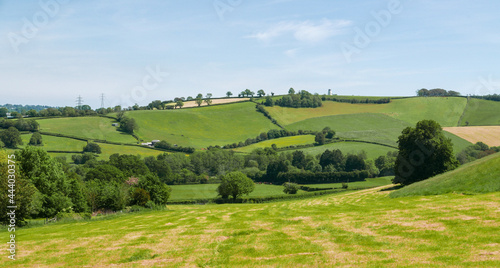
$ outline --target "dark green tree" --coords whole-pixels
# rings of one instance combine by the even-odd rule
[[[242,173],[237,171],[238,172],[232,172],[222,177],[222,183],[218,186],[217,191],[221,197],[226,198],[232,196],[234,201],[239,197],[246,194],[247,195],[254,191],[255,185],[252,180]]]
[[[41,146],[43,145],[42,138],[41,134],[39,132],[35,132],[31,137],[29,143],[29,145],[37,146]]]
[[[226,94],[227,98],[229,98],[234,94],[230,91],[228,91]]]
[[[195,102],[198,106],[199,108],[203,102],[203,96],[200,92],[200,94],[198,94],[195,100]]]
[[[294,151],[292,154],[292,165],[300,169],[306,168],[305,167],[307,163],[306,156],[303,151]]]
[[[144,176],[139,180],[138,187],[143,189],[149,193],[151,199],[155,204],[160,205],[166,205],[171,193],[171,188],[165,184],[161,182],[157,176],[152,174],[149,174]]]
[[[453,145],[450,139],[444,136],[441,126],[436,122],[432,120],[424,120],[417,123],[416,128],[408,127],[403,130],[402,134],[398,139],[398,145],[399,151],[395,166],[395,177],[392,183],[399,183],[403,185],[408,185],[457,168],[459,164],[453,153]]]
[[[136,122],[134,118],[130,118],[125,116],[120,120],[120,125],[119,130],[120,130],[127,133],[132,134],[139,129],[139,127]]]
[[[89,152],[99,154],[101,153],[101,149],[99,145],[96,143],[89,142],[83,149],[84,152]]]
[[[352,154],[347,156],[345,166],[345,171],[350,172],[350,171],[361,170],[365,170],[366,168],[366,164],[364,160],[361,156],[357,155],[352,155]]]
[[[7,130],[0,132],[0,138],[6,147],[11,148],[16,148],[18,144],[19,145],[23,144],[20,133],[15,127],[9,127]]]
[[[325,135],[323,132],[318,132],[320,133],[317,133],[315,138],[315,142],[320,145],[324,145],[326,140]]]
[[[85,180],[87,181],[94,180],[105,182],[114,182],[123,183],[126,179],[126,177],[121,170],[114,166],[107,164],[103,164],[89,170],[88,171],[85,176]]]

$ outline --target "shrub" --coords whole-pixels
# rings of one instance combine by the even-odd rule
[[[294,183],[291,183],[287,182],[283,184],[284,187],[283,192],[286,194],[296,194],[300,188],[298,184]]]

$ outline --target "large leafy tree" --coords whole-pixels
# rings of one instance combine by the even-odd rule
[[[235,200],[242,195],[251,193],[255,189],[255,185],[253,181],[241,172],[231,172],[224,176],[221,183],[218,187],[217,190],[220,196],[227,198],[228,196],[232,196],[234,201]]]
[[[6,147],[12,148],[16,148],[18,144],[19,145],[23,144],[20,133],[15,127],[9,127],[8,129],[2,132],[0,132],[0,138]]]
[[[416,128],[408,127],[404,130],[398,140],[399,153],[395,165],[395,174],[394,183],[400,183],[404,185],[408,185],[434,176],[456,168],[459,164],[453,153],[453,145],[450,139],[444,136],[441,126],[436,122],[432,120],[424,120],[417,123]]]
[[[41,194],[42,208],[38,216],[43,217],[52,217],[64,209],[68,209],[73,206],[71,199],[69,196],[72,192],[69,180],[63,170],[61,164],[54,159],[50,157],[46,151],[39,147],[28,146],[28,147],[20,151],[16,152],[16,158],[18,162],[19,173],[30,180],[31,182]]]

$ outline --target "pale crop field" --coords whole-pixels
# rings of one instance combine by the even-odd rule
[[[490,146],[500,146],[500,126],[475,126],[471,127],[447,127],[443,129],[454,134],[459,137],[468,141],[472,143],[482,142]]]

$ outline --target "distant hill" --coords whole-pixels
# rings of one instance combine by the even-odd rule
[[[439,175],[429,179],[412,184],[390,194],[390,197],[420,196],[423,195],[436,195],[456,192],[457,193],[465,193],[469,194],[480,193],[484,193],[500,191],[500,153],[495,154],[467,164],[460,167],[455,170]]]
[[[24,111],[35,110],[38,112],[44,109],[51,108],[55,108],[51,106],[41,105],[31,105],[11,104],[3,104],[5,105],[0,105],[0,108],[7,108],[9,112],[17,112],[21,113],[24,109]]]

